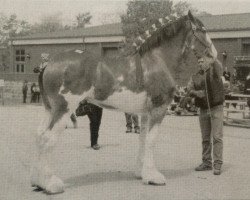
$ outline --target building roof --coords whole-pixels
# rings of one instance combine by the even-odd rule
[[[95,26],[83,28],[76,29],[70,30],[66,30],[53,32],[41,33],[36,33],[36,34],[13,38],[14,40],[17,39],[39,39],[58,38],[62,38],[89,37],[111,36],[119,36],[123,35],[121,23],[115,23],[114,24],[110,24]]]
[[[53,32],[47,33],[38,33],[31,35],[13,38],[15,40],[22,39],[20,40],[41,39],[64,38],[89,37],[113,36],[123,36],[122,27],[122,23],[115,23],[113,24],[109,24],[89,27],[77,29],[60,31]],[[242,13],[238,14],[233,14],[215,15],[197,16],[202,21],[209,32],[229,31],[240,30],[250,30],[250,13]]]
[[[204,24],[208,31],[225,31],[244,30],[249,30],[250,28],[250,13],[241,13],[237,14],[232,14],[216,15],[200,16],[198,17]]]

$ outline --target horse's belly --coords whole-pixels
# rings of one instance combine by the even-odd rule
[[[145,104],[147,99],[147,95],[145,91],[138,93],[133,92],[125,88],[123,88],[119,91],[115,92],[106,99],[107,100],[102,101],[102,104],[106,105],[111,106],[125,112],[136,113],[141,113],[145,112]]]

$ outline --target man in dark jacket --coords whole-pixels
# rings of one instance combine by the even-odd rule
[[[83,116],[87,115],[90,121],[90,135],[91,147],[95,150],[99,150],[100,148],[100,146],[98,144],[99,130],[101,122],[103,109],[93,104],[88,103],[86,100],[84,100],[80,102],[78,107],[76,110],[76,116]],[[71,116],[72,123],[73,121],[74,125],[76,123],[76,119],[73,113]]]
[[[212,65],[206,65],[202,58],[198,60],[198,64],[200,69],[199,72],[193,75],[188,85],[188,89],[189,95],[195,99],[195,105],[200,108],[200,114],[199,118],[202,137],[202,164],[195,168],[196,171],[212,170],[212,158],[211,154],[213,149],[213,166],[215,175],[221,175],[221,167],[223,162],[222,158],[223,150],[223,108],[224,96],[222,78],[221,80],[222,72],[222,68],[221,64],[217,59]]]

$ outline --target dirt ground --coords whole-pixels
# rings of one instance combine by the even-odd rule
[[[224,126],[224,160],[223,171],[220,176],[213,176],[212,171],[202,172],[195,172],[194,168],[201,162],[201,139],[197,117],[166,116],[161,129],[162,135],[157,141],[155,158],[157,166],[166,177],[167,181],[165,186],[153,186],[143,185],[141,181],[135,178],[133,174],[137,152],[138,134],[125,134],[125,115],[121,113],[104,110],[99,141],[101,148],[98,152],[90,148],[88,121],[86,117],[79,118],[79,129],[72,129],[72,123],[68,123],[69,128],[65,130],[50,158],[50,162],[56,172],[64,181],[67,186],[65,193],[54,195],[47,195],[42,192],[33,191],[29,183],[29,170],[35,154],[35,139],[36,129],[42,116],[43,106],[21,105],[19,106],[0,106],[0,183],[0,200],[76,200],[141,200],[190,199],[250,199],[250,133],[249,129]]]

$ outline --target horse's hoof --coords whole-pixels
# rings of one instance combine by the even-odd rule
[[[167,184],[166,183],[165,181],[153,180],[147,180],[143,179],[143,183],[149,185],[163,186]]]
[[[33,191],[36,192],[40,192],[45,190],[39,186],[35,185],[32,185],[33,189],[34,187]]]
[[[50,194],[56,194],[64,192],[64,188],[65,188],[63,181],[57,177],[56,176],[52,176],[49,181],[45,189],[45,193]]]
[[[150,185],[163,186],[167,184],[164,182],[160,182],[162,183],[152,181],[148,181],[148,183],[146,184]]]
[[[155,176],[146,177],[142,179],[144,180],[142,180],[144,184],[153,185],[157,185],[161,186],[166,184],[166,180],[165,177],[160,173],[158,172],[153,175]]]

